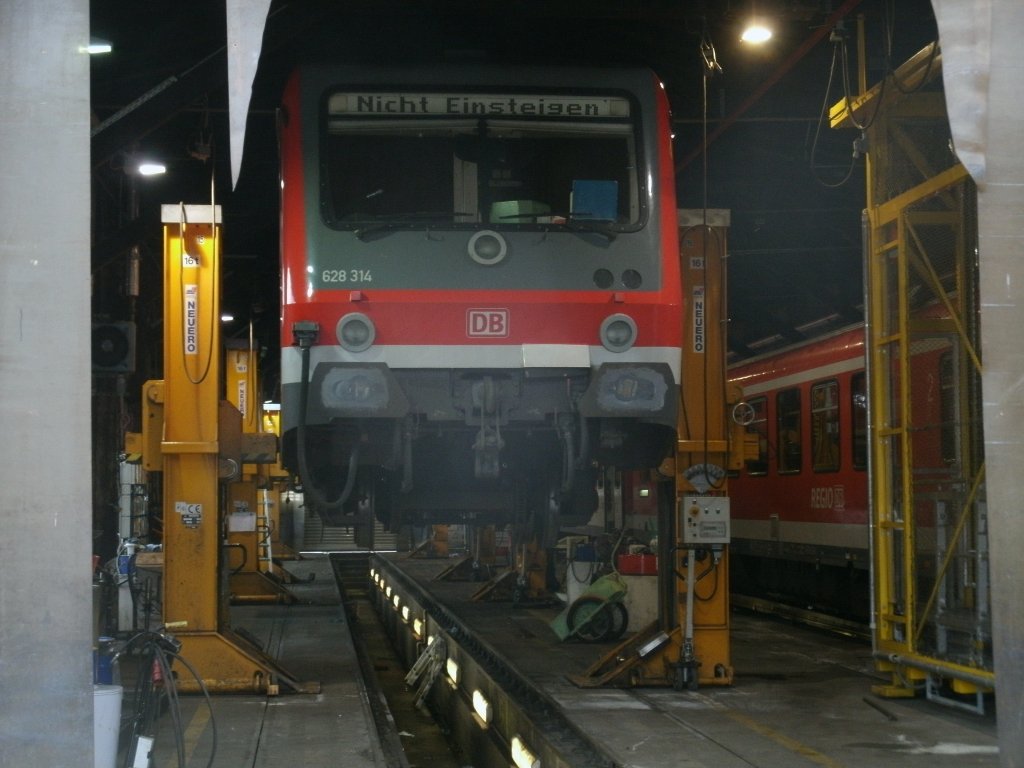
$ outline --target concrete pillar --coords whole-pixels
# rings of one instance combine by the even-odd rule
[[[992,594],[994,657],[997,691],[997,718],[1002,768],[1024,767],[1024,590],[1024,496],[1021,492],[1021,471],[1024,466],[1024,133],[1024,48],[1019,41],[1024,25],[1024,5],[1018,0],[933,0],[939,27],[950,121],[958,154],[979,186],[979,248],[985,449]]]
[[[0,766],[80,767],[93,765],[92,678],[90,402],[89,55],[78,52],[89,40],[89,0],[3,0],[0,4],[0,214],[0,594]]]

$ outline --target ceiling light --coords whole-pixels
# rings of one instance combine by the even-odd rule
[[[757,45],[767,42],[772,36],[772,30],[765,22],[759,19],[753,19],[748,23],[741,36],[741,40],[746,43]]]
[[[139,163],[137,167],[138,174],[144,176],[151,176],[164,174],[166,171],[166,166],[161,163],[146,161]]]
[[[79,47],[79,52],[93,55],[106,54],[112,52],[112,45],[108,42],[96,39],[90,41],[88,45]]]

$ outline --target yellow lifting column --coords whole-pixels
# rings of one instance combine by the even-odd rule
[[[229,629],[220,569],[223,522],[220,507],[220,480],[237,474],[241,460],[240,439],[236,410],[222,408],[220,396],[221,379],[219,205],[162,205],[164,260],[164,362],[162,455],[164,548],[163,615],[165,625],[182,643],[181,653],[211,692],[254,692],[277,693],[279,684],[297,691],[319,690],[319,686],[298,684],[272,660]],[[198,685],[183,675],[178,686],[183,690],[198,689]],[[232,436],[239,442],[232,450],[226,450]]]
[[[604,685],[661,686],[695,689],[702,685],[727,685],[733,683],[729,617],[728,543],[731,529],[729,499],[726,493],[726,470],[740,468],[747,446],[742,419],[730,418],[741,394],[727,383],[725,360],[725,258],[729,211],[717,210],[680,210],[679,214],[681,274],[685,308],[680,411],[675,459],[668,459],[661,469],[662,475],[674,477],[675,498],[659,514],[659,620],[620,644],[572,682],[584,688]]]
[[[731,527],[726,472],[742,465],[744,440],[742,426],[729,415],[741,396],[739,390],[729,391],[726,363],[726,253],[730,211],[719,209],[679,210],[679,242],[685,313],[682,364],[682,386],[675,465],[676,497],[672,559],[675,576],[676,614],[681,639],[680,660],[688,686],[732,684],[733,674],[730,645],[728,555]]]
[[[244,449],[240,476],[227,485],[227,550],[225,554],[230,571],[229,586],[232,603],[259,602],[294,602],[297,598],[282,584],[288,577],[287,573],[275,566],[272,536],[278,527],[277,494],[273,488],[269,468],[278,457],[276,433],[261,430],[264,423],[262,407],[259,396],[258,357],[250,332],[249,343],[228,341],[225,353],[225,386],[227,399],[240,413],[243,439],[260,440],[263,449],[252,456]]]

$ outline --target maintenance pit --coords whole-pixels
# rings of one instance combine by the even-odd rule
[[[871,694],[871,685],[884,678],[874,669],[870,646],[863,641],[803,628],[773,618],[738,612],[731,617],[736,678],[732,686],[708,686],[696,691],[667,688],[579,688],[568,677],[582,674],[616,643],[560,640],[551,625],[564,607],[560,604],[513,604],[506,600],[471,599],[483,587],[480,581],[437,579],[452,566],[451,558],[419,558],[400,553],[377,553],[370,556],[370,597],[410,674],[407,678],[473,765],[711,767],[749,766],[854,765],[900,768],[999,764],[994,715],[970,715],[920,699],[884,700]]]

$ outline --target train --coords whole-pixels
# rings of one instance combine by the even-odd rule
[[[733,593],[780,602],[865,622],[870,614],[870,571],[868,465],[868,403],[863,325],[853,325],[800,344],[744,360],[729,367],[729,379],[743,391],[743,406],[740,417],[757,440],[758,450],[728,482],[732,503],[731,582]]]
[[[734,593],[793,605],[866,623],[871,617],[871,529],[869,463],[869,397],[865,363],[865,326],[854,325],[797,345],[744,360],[729,367],[729,377],[743,392],[741,415],[748,432],[756,435],[758,450],[729,481],[732,504],[731,584]],[[965,356],[943,305],[936,303],[917,309],[916,320],[925,331],[908,346],[907,387],[911,395],[907,449],[912,453],[912,503],[891,513],[896,517],[913,514],[916,528],[916,567],[921,591],[927,595],[936,576],[940,540],[950,535],[949,520],[940,509],[963,504],[963,468],[979,465],[972,425],[979,423],[968,404],[978,399],[962,369]],[[889,472],[890,481],[901,485],[902,478]],[[896,370],[880,374],[900,378]]]
[[[280,112],[282,321],[281,328],[281,448],[283,464],[299,477],[306,502],[332,523],[362,525],[375,517],[389,527],[465,521],[486,524],[526,519],[542,532],[587,519],[597,504],[601,468],[656,468],[675,448],[683,328],[675,185],[668,100],[656,74],[642,68],[500,67],[473,63],[415,67],[302,66],[287,83]]]

